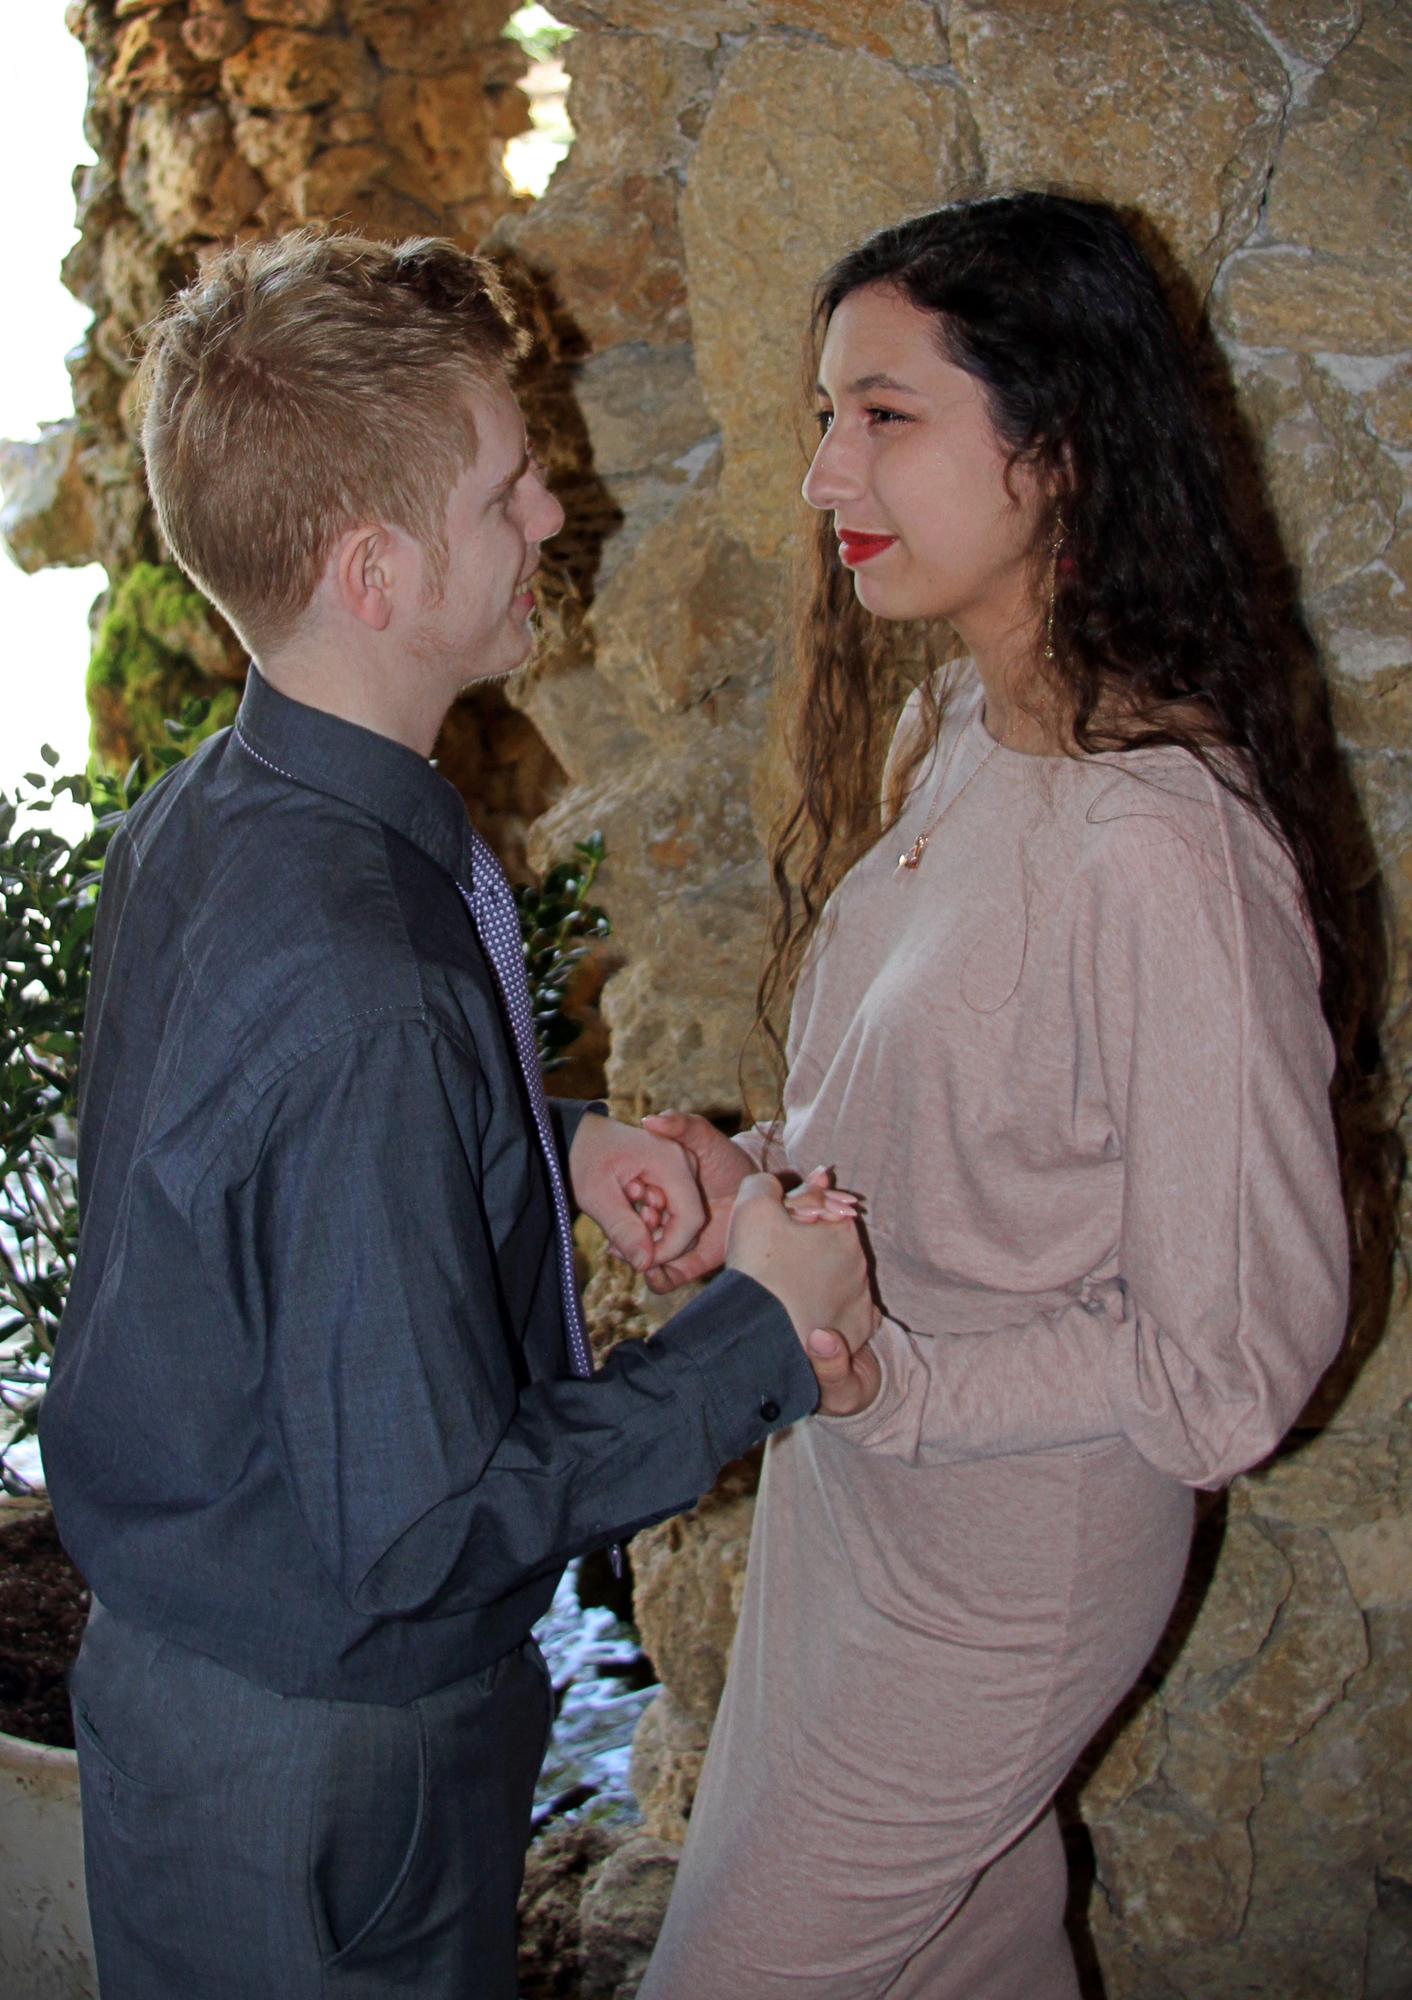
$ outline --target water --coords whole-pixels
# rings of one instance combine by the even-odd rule
[[[604,1608],[580,1608],[576,1592],[577,1564],[572,1564],[562,1580],[550,1609],[534,1633],[546,1656],[560,1706],[535,1801],[535,1828],[566,1816],[612,1826],[638,1825],[642,1817],[627,1783],[631,1741],[639,1717],[658,1691],[656,1684],[641,1685],[650,1668],[642,1657],[635,1632]]]

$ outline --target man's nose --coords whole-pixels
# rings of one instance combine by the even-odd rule
[[[540,542],[550,539],[562,529],[566,518],[563,506],[541,479],[537,479],[537,491],[529,525],[529,539]]]

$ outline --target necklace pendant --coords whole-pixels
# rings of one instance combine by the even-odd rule
[[[899,856],[895,872],[908,871],[916,871],[919,867],[930,835],[923,833],[908,852]]]

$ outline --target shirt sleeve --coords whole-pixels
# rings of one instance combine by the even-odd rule
[[[413,1019],[350,1031],[299,1064],[267,1092],[240,1176],[216,1189],[211,1227],[233,1272],[241,1319],[260,1332],[262,1430],[312,1543],[345,1601],[365,1615],[453,1613],[486,1604],[587,1548],[630,1533],[695,1501],[726,1462],[816,1406],[818,1389],[782,1306],[741,1273],[726,1273],[649,1341],[622,1344],[592,1381],[533,1378],[526,1347],[529,1301],[556,1257],[523,1163],[482,1156],[484,1088],[473,1052]]]
[[[1072,983],[1076,994],[1078,1060],[1096,1062],[1124,1168],[1117,1275],[1084,1283],[1071,1304],[988,1332],[932,1335],[886,1320],[875,1343],[884,1383],[871,1408],[850,1419],[820,1419],[861,1446],[919,1463],[1047,1449],[1124,1436],[1155,1466],[1190,1484],[1215,1488],[1268,1455],[1292,1424],[1341,1343],[1347,1305],[1347,1240],[1328,1090],[1332,1058],[1311,948],[1272,858],[1250,850],[1236,876],[1229,816],[1218,807],[1221,840],[1196,839],[1159,817],[1138,815],[1110,824],[1103,861],[1076,890]]]

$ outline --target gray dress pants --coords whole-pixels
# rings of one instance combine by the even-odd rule
[[[532,1639],[471,1678],[401,1707],[279,1696],[184,1648],[125,1625],[95,1605],[72,1679],[83,1808],[87,1878],[102,2000],[373,2000],[414,1993],[422,2000],[514,2000],[516,1914],[534,1787],[551,1720],[552,1696],[542,1657]]]

